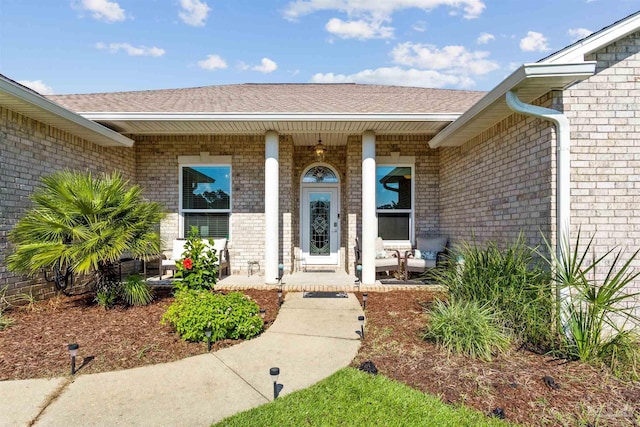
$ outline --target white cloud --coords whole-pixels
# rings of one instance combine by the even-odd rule
[[[200,0],[180,0],[180,5],[182,9],[178,14],[181,20],[188,25],[193,26],[204,26],[211,8],[204,2]]]
[[[570,29],[566,32],[571,38],[573,42],[577,41],[586,37],[592,34],[594,32],[585,28],[573,28],[575,29]]]
[[[39,80],[29,81],[31,80],[18,80],[17,82],[22,85],[30,88],[39,93],[43,95],[50,95],[54,93],[52,87],[45,84],[43,81]]]
[[[456,86],[457,87],[471,87],[476,83],[467,76],[461,76],[451,75],[432,70],[404,69],[400,67],[384,67],[371,70],[364,70],[357,73],[347,75],[343,74],[323,73],[318,73],[312,76],[311,82],[318,83],[352,83],[375,84],[404,86],[425,87],[435,88]]]
[[[500,68],[497,62],[487,59],[489,52],[483,51],[467,51],[465,47],[461,46],[446,46],[440,49],[432,45],[408,42],[396,46],[391,52],[394,63],[402,65],[424,69],[439,70],[447,70],[448,74],[477,75],[485,74]]]
[[[413,30],[417,32],[425,32],[427,28],[426,23],[425,21],[419,20],[421,21],[417,21],[412,27]]]
[[[218,55],[212,54],[213,55],[208,55],[206,60],[202,60],[197,63],[199,67],[203,69],[208,70],[222,69],[227,68],[227,62]]]
[[[278,68],[277,63],[266,57],[261,59],[261,64],[253,67],[250,69],[264,73],[270,73],[276,70]]]
[[[124,21],[126,19],[125,10],[121,8],[117,2],[113,2],[106,0],[83,0],[77,1],[77,0],[72,3],[73,7],[80,10],[91,12],[91,16],[95,19],[111,23],[112,22]]]
[[[369,22],[362,20],[346,21],[336,18],[331,18],[324,27],[330,33],[344,39],[354,38],[362,40],[378,38],[384,39],[393,37],[394,28],[382,26],[382,22]]]
[[[547,38],[541,33],[533,31],[528,31],[526,36],[520,40],[520,46],[521,50],[529,52],[542,52],[550,50]]]
[[[490,41],[495,40],[495,36],[489,33],[483,32],[482,32],[477,39],[477,44],[486,44]]]
[[[117,53],[121,50],[125,52],[130,56],[147,56],[158,57],[163,56],[166,52],[165,50],[157,47],[149,47],[143,46],[135,47],[128,43],[110,43],[108,44],[100,42],[95,45],[97,49],[103,50],[107,50],[111,53]]]
[[[346,13],[350,16],[359,17],[365,17],[372,21],[378,20],[382,21],[389,20],[393,13],[404,9],[417,8],[428,11],[441,6],[448,6],[456,10],[462,10],[465,19],[479,18],[485,7],[483,0],[405,0],[401,1],[395,0],[296,0],[289,3],[284,12],[284,18],[294,20],[302,16],[325,10],[337,10]]]

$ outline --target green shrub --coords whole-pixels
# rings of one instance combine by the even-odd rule
[[[177,270],[174,277],[182,280],[176,282],[176,286],[179,290],[194,289],[213,289],[216,283],[218,275],[217,255],[216,251],[213,247],[213,240],[209,239],[205,242],[199,236],[198,227],[192,226],[186,240],[183,254],[183,258],[176,261],[176,266]]]
[[[491,360],[493,355],[503,351],[509,346],[510,340],[498,318],[489,306],[480,306],[477,302],[458,300],[453,299],[448,303],[436,300],[433,307],[429,312],[430,319],[423,339],[429,340],[441,345],[450,352],[466,355],[485,360]]]
[[[141,306],[148,305],[153,299],[151,288],[144,282],[140,276],[136,275],[132,275],[127,278],[128,279],[120,284],[120,291],[122,299],[129,305],[136,306]]]
[[[628,287],[640,276],[640,272],[635,271],[630,267],[640,251],[634,252],[626,261],[622,262],[622,250],[615,252],[613,248],[597,258],[594,253],[590,263],[587,261],[592,247],[593,237],[587,244],[582,252],[577,248],[581,247],[579,230],[574,247],[565,235],[561,242],[561,252],[558,257],[550,243],[546,241],[549,256],[546,260],[555,273],[553,278],[557,289],[557,323],[565,339],[566,349],[565,357],[592,363],[604,362],[616,373],[620,374],[629,369],[637,377],[639,352],[635,329],[625,329],[629,325],[637,325],[640,320],[635,314],[638,304],[638,293],[627,292]],[[597,270],[604,265],[604,273],[602,281],[598,279]],[[612,261],[607,259],[614,253]]]
[[[175,302],[171,305],[163,316],[162,323],[171,325],[185,341],[205,341],[205,329],[209,323],[212,329],[212,341],[229,338],[230,339],[251,338],[259,334],[263,326],[263,321],[259,314],[259,306],[248,297],[241,293],[236,292],[225,295],[208,291],[191,289],[177,292]]]
[[[118,298],[118,294],[117,289],[112,288],[110,289],[100,290],[96,291],[95,300],[97,304],[106,309],[110,308],[115,305]]]
[[[455,300],[477,302],[480,306],[489,305],[495,308],[496,314],[518,344],[523,344],[532,349],[546,350],[550,348],[554,340],[553,317],[553,295],[549,273],[538,265],[534,256],[535,250],[527,247],[521,235],[517,240],[502,251],[495,242],[488,242],[484,248],[467,242],[460,243],[448,256],[444,268],[434,269],[430,276],[440,284],[448,287],[450,296]]]

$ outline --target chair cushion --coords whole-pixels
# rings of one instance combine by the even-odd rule
[[[381,237],[377,237],[375,241],[375,255],[376,259],[379,259],[388,258],[389,256],[384,247],[383,241]]]
[[[432,268],[436,267],[436,260],[428,260],[421,258],[409,258],[405,260],[407,268],[415,271],[419,269],[423,270],[427,268]]]
[[[448,238],[444,237],[428,238],[421,237],[417,237],[417,249],[423,252],[436,252],[436,254],[445,251],[446,246]]]
[[[390,257],[386,258],[378,259],[375,260],[375,264],[376,268],[383,267],[389,267],[390,270],[397,269],[398,267],[398,259],[394,257]]]

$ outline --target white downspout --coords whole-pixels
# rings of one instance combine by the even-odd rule
[[[570,242],[570,126],[567,117],[561,112],[551,109],[523,103],[513,91],[506,92],[506,101],[508,106],[516,112],[550,121],[555,125],[557,134],[556,179],[557,183],[556,196],[556,254],[559,260],[561,258],[562,241]]]
[[[563,241],[568,245],[571,241],[570,236],[570,127],[568,119],[564,114],[556,110],[523,103],[514,92],[509,91],[505,94],[507,106],[516,112],[550,121],[555,125],[557,134],[556,177],[557,184],[556,197],[556,260],[561,263],[563,259]],[[566,297],[560,287],[556,286],[556,302],[559,312],[559,321],[566,333],[566,313],[562,309],[562,302]]]

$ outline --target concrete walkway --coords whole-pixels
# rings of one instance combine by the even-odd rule
[[[269,367],[279,367],[281,372],[278,383],[283,385],[281,396],[312,385],[350,363],[356,354],[360,344],[358,335],[359,325],[357,317],[363,313],[357,300],[352,293],[347,298],[329,299],[302,298],[302,293],[289,293],[274,324],[260,337],[213,353],[192,357],[171,363],[148,366],[134,369],[66,378],[0,382],[0,426],[7,426],[169,426],[205,426],[241,411],[267,403],[273,399],[273,384],[269,375]]]

